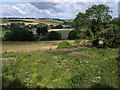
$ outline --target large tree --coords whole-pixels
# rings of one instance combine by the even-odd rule
[[[73,22],[73,26],[75,29],[76,30],[87,30],[82,32],[90,33],[90,35],[92,39],[93,40],[97,38],[97,36],[98,38],[100,34],[104,32],[104,30],[105,24],[106,26],[108,22],[109,23],[111,19],[112,18],[110,14],[111,12],[110,8],[108,8],[110,7],[102,4],[98,4],[100,5],[94,5],[86,10],[85,13],[80,13],[82,12],[78,13],[78,14],[74,20]],[[87,29],[82,29],[82,28],[86,28]]]
[[[92,28],[90,28],[94,34],[97,34],[99,31],[99,33],[103,32],[102,29],[103,31],[102,27],[103,29],[103,23],[104,25],[108,23],[109,23],[111,18],[112,18],[110,14],[111,11],[110,10],[109,6],[103,5],[104,4],[101,4],[97,5],[93,5],[90,9],[89,7],[86,11],[86,13],[89,18],[90,20],[91,18],[91,22],[90,27]]]

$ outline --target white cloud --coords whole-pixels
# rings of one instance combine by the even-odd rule
[[[71,0],[75,2],[73,3],[74,2],[58,2],[54,3],[50,2],[42,2],[30,3],[32,4],[28,3],[13,3],[13,1],[11,5],[10,3],[8,4],[3,4],[0,8],[2,8],[2,13],[3,17],[15,16],[16,17],[34,17],[38,18],[42,17],[51,18],[75,18],[76,14],[79,12],[85,12],[86,9],[90,7],[94,4],[98,4],[103,2],[76,2],[74,1],[76,0]],[[104,3],[105,4],[111,7],[111,8],[113,12],[113,14],[111,15],[117,16],[118,11],[117,11],[118,9],[117,2],[112,3],[110,2],[104,2]]]
[[[27,13],[16,6],[12,5],[12,9],[16,10],[21,14],[26,15]]]

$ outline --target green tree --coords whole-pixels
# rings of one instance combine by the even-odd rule
[[[6,32],[5,37],[4,35],[4,40],[13,41],[29,41],[34,40],[34,36],[32,32],[33,31],[30,31],[23,26],[21,26],[21,24],[16,23],[18,24],[15,23],[13,24],[11,24],[10,28],[11,26],[11,28],[10,32]],[[12,28],[12,26],[13,26],[13,27]]]
[[[90,17],[88,18],[91,19],[91,23],[89,24],[90,26],[89,27],[91,32],[94,36],[93,40],[99,37],[99,36],[103,31],[104,33],[103,24],[108,23],[110,22],[111,18],[112,18],[110,14],[111,10],[110,10],[109,6],[103,5],[104,4],[100,4],[98,5],[93,5],[90,9],[89,7],[86,11],[86,16]]]
[[[62,37],[60,33],[57,31],[52,31],[50,32],[49,32],[47,36],[48,40],[61,40],[61,36]]]
[[[64,27],[62,25],[59,25],[55,26],[55,29],[62,29]]]
[[[16,30],[18,28],[25,27],[25,24],[23,23],[11,23],[10,26],[10,30]]]
[[[72,25],[75,29],[76,30],[81,30],[83,28],[87,27],[89,25],[89,21],[90,21],[88,17],[85,13],[79,12],[76,17],[73,21]]]
[[[92,39],[95,39],[97,35],[98,37],[100,33],[103,32],[103,28],[102,30],[103,26],[103,23],[107,23],[110,22],[111,16],[110,17],[110,12],[111,12],[109,7],[105,5],[101,4],[98,5],[93,5],[92,7],[87,9],[85,13],[80,13],[82,12],[78,13],[78,14],[74,20],[73,23],[73,27],[77,30],[81,30],[83,28],[87,28],[89,29],[89,33],[91,34]]]
[[[39,26],[36,31],[38,35],[42,34],[40,35],[46,35],[48,32],[48,26],[44,25],[46,26]]]
[[[93,42],[97,40],[99,40],[99,38],[105,38],[104,35],[104,34],[107,30],[106,29],[110,27],[109,24],[110,24],[112,20],[112,16],[110,15],[111,11],[109,7],[110,6],[102,5],[104,4],[100,4],[98,5],[94,5],[86,10],[85,13],[81,13],[81,12],[77,14],[76,18],[74,19],[73,24],[72,24],[75,29],[75,30],[79,30],[81,32],[77,34],[78,36],[78,34],[82,36],[82,35],[86,37],[89,37],[92,41]],[[115,30],[114,28],[113,30]]]

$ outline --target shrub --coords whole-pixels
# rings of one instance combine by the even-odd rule
[[[104,37],[105,37],[107,41],[106,46],[110,48],[114,48],[117,47],[116,38],[115,30],[110,29],[112,30],[108,29],[106,33],[104,33]]]
[[[60,43],[59,44],[57,48],[73,48],[74,46],[70,43],[68,41],[64,41]]]
[[[100,37],[104,38],[104,40],[103,40],[105,43],[105,47],[114,48],[118,47],[119,43],[118,40],[119,42],[118,38],[119,40],[119,34],[118,36],[119,32],[118,31],[119,29],[111,26],[111,27],[104,29],[104,32],[98,35],[100,36],[97,37],[96,38],[94,41],[94,42],[98,40],[99,38]]]
[[[47,36],[48,40],[61,40],[61,34],[57,31],[52,31],[50,32],[49,32]]]

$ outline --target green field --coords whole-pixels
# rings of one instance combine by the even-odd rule
[[[2,69],[3,75],[3,82],[4,80],[3,86],[6,87],[28,87],[28,88],[32,87],[36,87],[57,88],[84,88],[101,87],[118,88],[118,70],[116,58],[118,57],[118,50],[116,49],[111,49],[107,48],[103,49],[91,48],[74,48],[68,51],[62,51],[54,49],[57,48],[55,47],[62,41],[51,41],[53,42],[48,41],[44,42],[45,41],[41,42],[3,42],[3,48],[4,52],[2,52],[3,54],[3,65]],[[55,46],[54,48],[42,49],[41,48],[45,46],[47,47],[54,46]],[[71,54],[76,52],[80,52],[80,55]],[[74,41],[69,41],[72,42]],[[29,51],[26,50],[28,49]],[[11,51],[14,50],[16,51]]]
[[[57,31],[62,35],[62,39],[68,39],[69,32],[73,30],[74,29],[52,29],[48,31]]]

